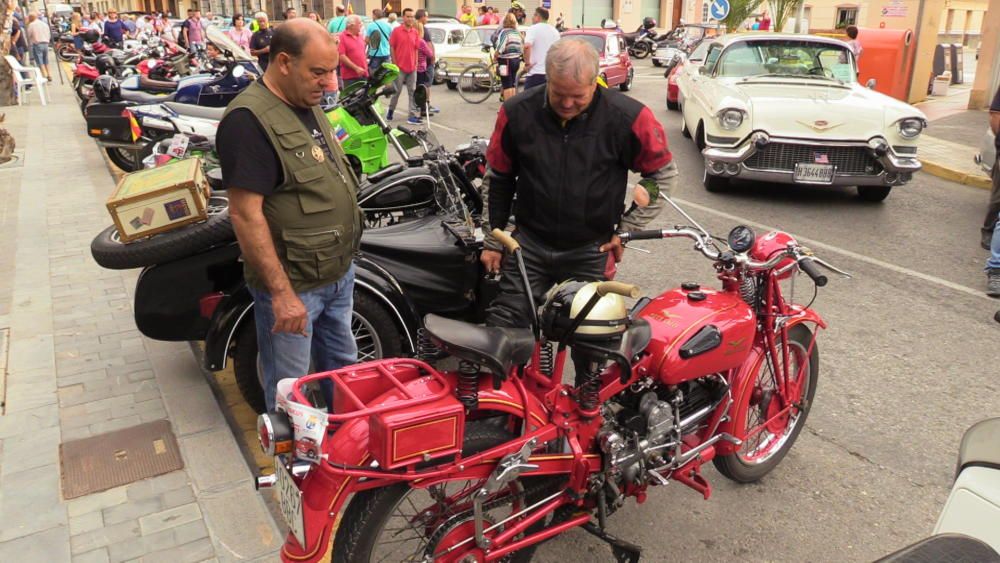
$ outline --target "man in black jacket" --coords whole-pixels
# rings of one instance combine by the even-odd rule
[[[612,264],[621,260],[624,249],[616,232],[641,229],[662,209],[655,197],[650,205],[624,215],[628,171],[641,173],[641,184],[650,194],[669,193],[676,181],[677,171],[662,127],[649,108],[628,96],[598,86],[599,55],[584,39],[563,38],[551,47],[546,59],[547,86],[530,89],[504,103],[498,116],[487,154],[488,219],[491,228],[506,228],[512,209],[517,227],[514,236],[520,243],[536,304],[553,284],[572,278],[604,279]],[[486,324],[497,326],[526,326],[529,317],[516,266],[511,259],[503,264],[499,244],[489,236],[481,260],[488,272],[502,272],[501,293],[490,307]]]

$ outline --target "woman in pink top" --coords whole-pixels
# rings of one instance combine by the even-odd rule
[[[232,20],[233,27],[226,32],[229,37],[243,49],[249,53],[250,47],[250,41],[252,34],[249,29],[245,27],[245,22],[242,14],[235,14]]]

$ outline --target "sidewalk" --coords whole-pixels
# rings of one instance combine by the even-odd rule
[[[988,111],[968,110],[969,87],[952,87],[951,95],[931,99],[915,105],[928,117],[929,126],[926,132],[920,137],[918,154],[925,172],[951,181],[985,189],[991,189],[991,178],[972,160],[979,151],[979,146],[989,124]]]
[[[99,149],[86,135],[84,122],[70,88],[55,81],[50,89],[52,102],[43,108],[35,94],[29,96],[30,105],[2,108],[8,129],[16,139],[19,161],[0,166],[0,261],[0,399],[0,497],[0,562],[83,562],[133,561],[178,563],[206,561],[275,561],[283,539],[260,496],[254,491],[251,474],[188,343],[155,342],[138,334],[132,316],[132,294],[139,271],[107,271],[94,264],[88,247],[93,236],[110,223],[103,203],[115,185]],[[61,493],[61,444],[158,420],[168,420],[181,452],[183,469],[67,501]]]

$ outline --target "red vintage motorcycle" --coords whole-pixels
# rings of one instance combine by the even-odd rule
[[[281,556],[285,562],[316,561],[324,557],[334,531],[333,562],[450,562],[529,561],[539,543],[578,526],[609,543],[617,561],[638,561],[642,549],[605,532],[605,520],[631,497],[643,503],[649,487],[679,481],[709,499],[711,487],[700,471],[710,460],[726,478],[753,483],[775,468],[794,444],[810,410],[819,374],[815,331],[826,326],[819,314],[784,297],[782,283],[801,270],[819,287],[828,282],[816,265],[847,275],[819,259],[788,234],[773,231],[758,239],[749,227],[736,226],[723,246],[685,214],[694,226],[621,234],[623,241],[684,237],[695,240],[695,249],[713,261],[723,288],[717,291],[689,283],[626,309],[623,296],[637,297],[637,287],[619,282],[564,282],[548,293],[540,315],[532,301],[531,329],[510,329],[478,326],[428,315],[426,332],[438,349],[460,359],[458,371],[442,373],[419,359],[383,360],[279,382],[277,411],[259,416],[259,437],[264,450],[275,457],[275,474],[258,477],[258,487],[278,486],[282,513],[290,528]],[[319,411],[309,399],[320,382],[334,387],[333,408]],[[517,263],[526,287],[527,278],[516,240],[495,230]],[[576,378],[567,385],[561,376],[571,354]]]

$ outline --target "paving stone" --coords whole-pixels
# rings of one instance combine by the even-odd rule
[[[107,548],[102,548],[72,556],[72,563],[109,563],[110,560]]]
[[[162,493],[160,498],[162,507],[165,509],[171,508],[197,501],[191,485],[185,485],[183,487]]]
[[[0,542],[0,561],[32,563],[36,562],[55,563],[70,561],[70,546],[68,528],[64,526],[59,526],[10,541]]]
[[[272,520],[261,496],[251,487],[236,487],[225,491],[201,495],[201,501],[209,528],[222,549],[229,550],[225,552],[220,551],[218,555],[226,559],[244,560],[263,556],[280,548],[285,537],[277,528]],[[256,523],[252,527],[248,522]]]
[[[144,516],[158,512],[163,509],[161,499],[157,497],[147,498],[148,499],[137,500],[129,499],[128,502],[113,507],[107,508],[102,511],[104,522],[108,525],[137,519]]]
[[[214,548],[211,541],[207,537],[193,542],[170,549],[147,554],[141,558],[141,563],[199,563],[214,556]]]
[[[133,538],[110,545],[108,549],[110,562],[115,563],[136,559],[147,553],[170,549],[181,545],[176,541],[173,529],[168,529],[157,533]]]
[[[31,410],[41,407],[51,407],[57,403],[57,396],[55,392],[54,377],[49,381],[44,383],[22,381],[12,375],[8,379],[8,384],[6,391],[5,410],[9,413]]]
[[[108,526],[89,532],[70,537],[71,553],[76,554],[83,553],[129,540],[141,536],[139,523],[133,521],[129,521]]]
[[[67,511],[60,502],[59,487],[59,470],[56,464],[0,476],[0,487],[3,491],[3,496],[0,500],[0,522],[4,523],[0,529],[0,542],[22,537],[58,526],[68,527]]]
[[[124,503],[128,500],[127,491],[127,487],[122,486],[105,491],[70,500],[66,502],[68,513],[70,517],[78,516],[92,512],[99,511]]]
[[[194,387],[207,388],[207,383],[199,365],[191,353],[190,347],[186,344],[170,343],[173,349],[171,353],[166,355],[150,355],[150,361],[151,367],[156,375],[156,379],[162,392],[167,394]],[[150,341],[147,340],[146,346],[148,351]]]
[[[163,394],[163,399],[178,436],[188,435],[213,429],[226,427],[226,423],[216,400],[210,389],[206,385],[200,393],[198,388],[189,388],[183,391],[166,393]]]
[[[45,466],[58,467],[59,457],[59,446],[61,435],[59,427],[52,427],[43,429],[27,434],[2,440],[5,460],[0,474],[6,475],[26,470]]]
[[[115,419],[91,425],[89,428],[93,435],[97,435],[124,429],[141,424],[141,418],[137,415],[133,415],[127,417]]]
[[[26,411],[10,413],[0,417],[0,439],[33,432],[42,429],[58,426],[59,422],[58,410],[51,407],[42,407]]]
[[[9,343],[8,358],[8,371],[14,373],[21,370],[42,369],[53,369],[55,365],[53,336],[49,334],[26,338],[12,336]]]
[[[174,471],[163,475],[147,479],[130,484],[126,486],[127,494],[129,500],[138,500],[157,497],[167,492],[170,492],[185,487],[191,488],[187,475],[184,471]]]
[[[196,492],[209,490],[223,486],[229,486],[241,482],[249,483],[251,476],[228,426],[217,430],[177,438],[189,472],[194,483]]]
[[[190,503],[139,518],[139,522],[143,535],[148,535],[193,521],[202,519],[202,513],[197,503]]]
[[[96,511],[69,518],[69,529],[71,535],[77,535],[99,529],[105,525],[103,516],[101,511]]]

